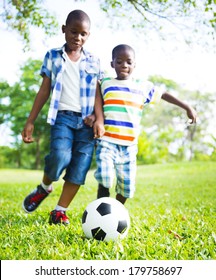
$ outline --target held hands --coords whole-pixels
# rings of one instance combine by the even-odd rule
[[[22,136],[23,141],[26,143],[30,143],[34,142],[34,140],[32,136],[34,129],[34,125],[31,123],[26,123],[26,124],[21,134]]]
[[[95,120],[96,119],[95,114],[92,114],[88,116],[84,119],[84,123],[89,126],[92,127],[93,127]]]
[[[94,138],[100,138],[104,135],[105,131],[103,122],[98,120],[96,120],[95,114],[92,114],[88,116],[84,119],[84,123],[89,126],[92,127],[93,127],[94,134]]]
[[[104,135],[105,131],[104,125],[103,122],[99,121],[95,121],[93,128],[94,134],[94,138],[100,138]]]

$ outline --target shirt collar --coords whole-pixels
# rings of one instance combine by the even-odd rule
[[[66,43],[61,47],[57,48],[57,51],[60,51],[62,54],[65,50]],[[86,49],[82,48],[82,52],[83,52],[85,56],[89,56],[90,54]]]

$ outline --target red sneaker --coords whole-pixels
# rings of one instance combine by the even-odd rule
[[[49,221],[50,224],[62,224],[66,225],[70,224],[68,217],[67,218],[66,213],[65,211],[61,211],[53,210],[52,212],[51,210]]]
[[[42,201],[48,196],[51,191],[52,193],[52,188],[48,193],[47,191],[43,189],[41,185],[38,185],[36,189],[25,198],[23,202],[23,208],[27,213],[31,213],[31,212],[35,211]]]

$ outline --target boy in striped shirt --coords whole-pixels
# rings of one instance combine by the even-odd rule
[[[129,45],[118,45],[113,49],[111,65],[115,70],[117,78],[105,78],[101,80],[100,85],[97,90],[101,92],[103,99],[104,120],[105,132],[103,136],[98,142],[96,153],[97,169],[95,172],[95,177],[99,184],[97,197],[109,196],[109,188],[112,187],[115,175],[115,173],[117,178],[116,189],[116,199],[124,204],[127,198],[133,197],[135,189],[136,165],[137,143],[139,133],[139,129],[143,108],[146,104],[154,102],[161,99],[178,106],[185,110],[192,123],[196,123],[196,113],[194,109],[187,104],[174,97],[170,94],[166,92],[160,94],[156,92],[152,83],[132,79],[131,75],[135,67],[135,52]]]

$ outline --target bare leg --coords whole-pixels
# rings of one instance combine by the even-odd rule
[[[49,185],[51,185],[53,181],[49,179],[49,178],[44,172],[43,179],[42,180],[44,184],[48,186]]]
[[[78,191],[80,187],[80,185],[77,185],[69,182],[65,182],[63,186],[63,189],[60,198],[58,202],[58,205],[63,207],[66,208],[67,208],[75,196]]]
[[[124,197],[120,194],[117,194],[116,197],[117,200],[123,204],[125,204],[126,200],[128,199]]]

